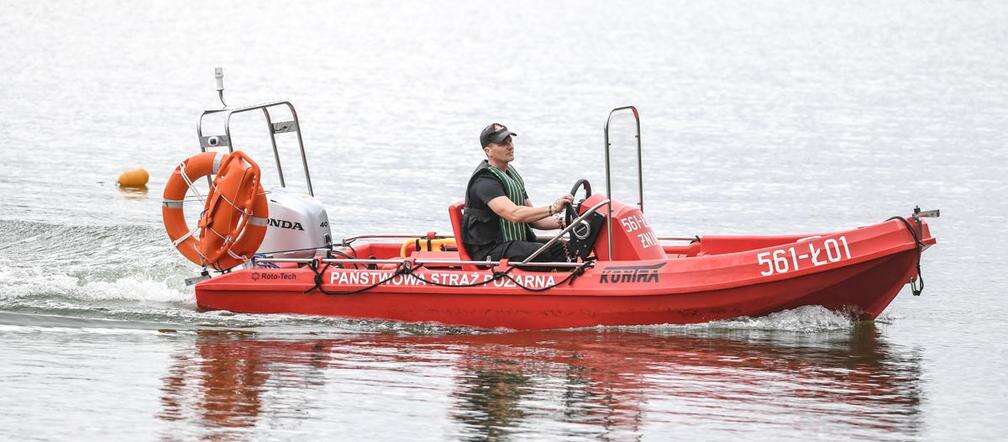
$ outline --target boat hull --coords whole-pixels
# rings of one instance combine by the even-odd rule
[[[243,313],[289,313],[448,324],[491,328],[540,329],[622,325],[683,324],[763,315],[806,305],[818,305],[868,320],[876,318],[917,272],[918,249],[909,232],[897,221],[732,253],[704,254],[653,261],[602,262],[571,281],[562,281],[566,273],[512,271],[508,278],[494,279],[490,270],[420,269],[412,275],[396,275],[390,270],[328,268],[318,272],[323,293],[315,287],[316,272],[307,268],[242,270],[199,283],[196,288],[197,306],[204,310],[225,310]],[[716,236],[706,239],[711,248],[723,247]],[[752,244],[764,244],[769,237],[752,237]],[[446,287],[480,282],[487,283],[473,287]],[[926,229],[925,246],[935,243]],[[383,280],[388,281],[358,293],[353,293]],[[780,262],[791,254],[795,257],[789,264]],[[777,257],[777,262],[766,263],[766,256]],[[813,254],[813,260],[798,258],[804,254]]]

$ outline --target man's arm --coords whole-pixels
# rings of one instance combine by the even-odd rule
[[[531,223],[534,228],[541,230],[550,230],[559,229],[563,227],[560,219],[553,217],[547,217]],[[533,207],[531,200],[525,198],[524,205],[529,207]],[[560,208],[557,212],[564,210]]]
[[[546,218],[559,211],[563,204],[561,202],[566,198],[561,198],[549,206],[536,207],[526,206],[518,206],[506,196],[499,196],[487,202],[488,207],[492,210],[499,216],[509,221],[516,222],[528,223],[532,224],[538,228],[539,224],[548,223],[552,223],[555,226],[548,228],[556,228],[554,222],[543,220]]]
[[[530,223],[539,228],[557,228],[544,223],[550,223],[555,226],[556,221],[540,221],[560,211],[565,204],[573,200],[572,196],[566,195],[559,199],[549,206],[537,207],[532,207],[525,194],[525,205],[519,206],[509,199],[505,194],[502,186],[498,181],[490,179],[481,179],[474,184],[476,196],[483,200],[492,211],[502,218],[512,222]]]

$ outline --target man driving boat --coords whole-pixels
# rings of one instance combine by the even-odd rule
[[[521,261],[526,259],[544,244],[537,241],[531,227],[542,230],[551,230],[564,228],[562,218],[553,216],[561,213],[565,205],[573,200],[572,195],[564,195],[548,206],[534,207],[529,199],[521,176],[510,163],[514,160],[514,138],[518,136],[502,124],[494,123],[487,126],[480,135],[480,144],[486,156],[473,173],[467,184],[465,208],[463,213],[462,228],[463,243],[472,258],[478,260],[500,260]],[[562,242],[558,242],[532,260],[539,262],[567,262]]]

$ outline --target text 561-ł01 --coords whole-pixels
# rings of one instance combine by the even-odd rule
[[[791,246],[779,249],[756,253],[757,263],[767,268],[759,273],[763,276],[768,276],[798,270],[807,266],[818,266],[840,261],[844,259],[851,259],[850,247],[844,235],[837,238],[831,238],[826,240],[819,246],[812,242],[808,242],[808,250],[801,246]]]

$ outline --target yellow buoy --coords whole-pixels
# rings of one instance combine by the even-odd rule
[[[123,172],[118,179],[118,184],[120,187],[135,188],[145,188],[149,178],[149,174],[144,168],[136,168]]]

